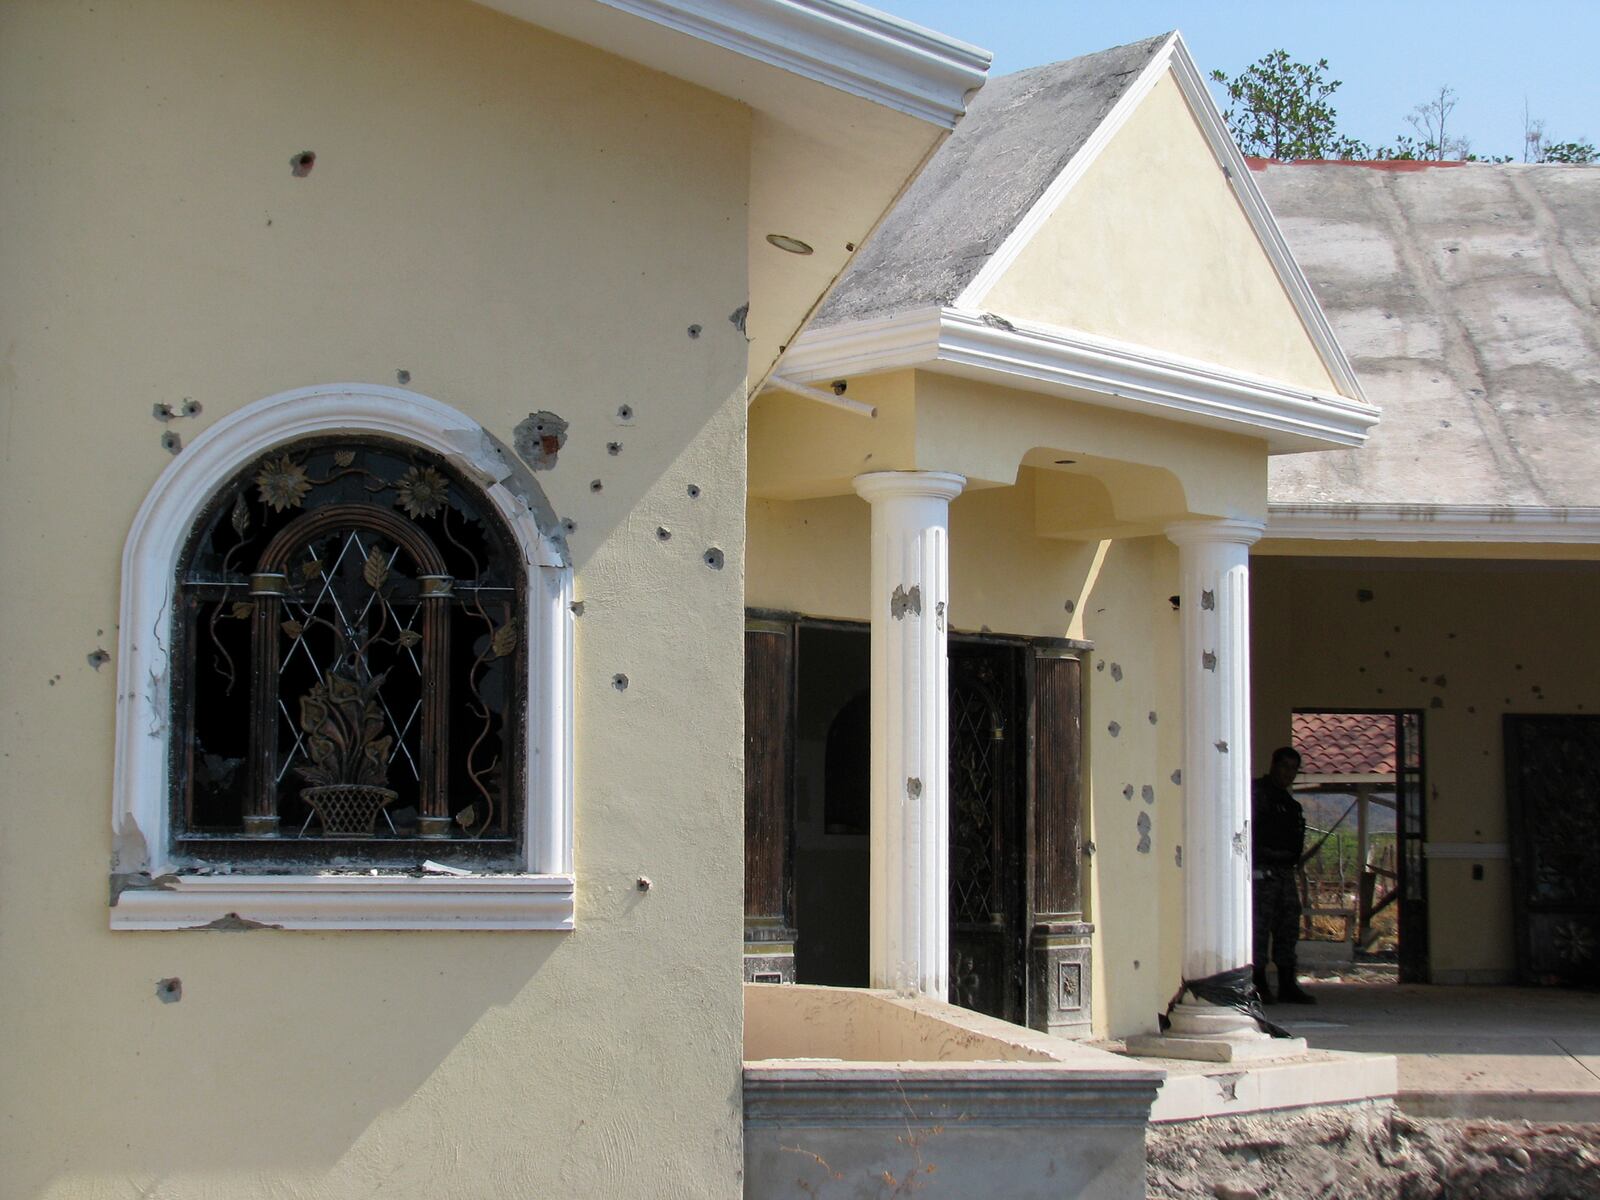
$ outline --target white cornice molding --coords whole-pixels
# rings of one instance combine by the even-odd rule
[[[611,7],[946,128],[953,128],[964,113],[968,95],[983,83],[992,57],[989,52],[850,0],[600,0]]]
[[[791,345],[781,364],[789,379],[811,381],[914,367],[984,379],[1005,386],[1064,391],[1083,401],[1265,438],[1273,451],[1362,446],[1380,411],[1364,401],[1296,389],[1210,364],[1151,353],[1146,349],[1079,332],[1023,325],[956,309],[927,308],[891,317],[808,330]]]
[[[1584,544],[1600,543],[1600,507],[1540,507],[1522,506],[1331,504],[1271,504],[1265,538],[1342,541],[1412,542],[1547,543]]]
[[[1172,34],[1073,157],[953,303],[957,309],[980,311],[989,293],[1169,69],[1173,75],[1215,157],[1339,392],[1350,400],[1366,399],[1354,370],[1289,247],[1211,95],[1180,34]]]

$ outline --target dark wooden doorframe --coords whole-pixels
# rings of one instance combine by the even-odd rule
[[[1007,724],[1009,797],[1002,801],[1006,830],[1001,864],[1007,945],[1004,994],[994,1006],[1007,1019],[1074,1036],[1089,1032],[1089,937],[1093,927],[1083,922],[1082,656],[1092,647],[1065,639],[950,633],[952,659],[987,654],[1007,659],[1009,714]],[[792,982],[796,940],[796,747],[801,664],[800,634],[808,629],[871,634],[868,623],[807,618],[791,613],[751,610],[747,614],[746,687],[771,690],[769,698],[746,696],[746,979]]]

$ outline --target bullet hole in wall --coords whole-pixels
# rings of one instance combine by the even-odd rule
[[[1119,663],[1113,662],[1110,666],[1110,672],[1111,676],[1115,682],[1121,682],[1123,677],[1123,671]]]
[[[1130,783],[1125,785],[1122,791],[1123,797],[1127,800],[1132,800],[1134,793],[1134,786]]]
[[[1173,784],[1178,786],[1182,786],[1182,773],[1181,769],[1176,769],[1170,774],[1170,779]]]
[[[582,616],[585,608],[585,602],[581,600],[575,600],[569,606],[571,613],[575,616]]]
[[[671,530],[664,526],[658,526],[656,530],[656,536],[659,541],[665,542],[670,540],[672,536]]]
[[[1175,847],[1174,859],[1175,861],[1175,866],[1181,869],[1183,865],[1183,853],[1182,846],[1180,845]]]
[[[741,335],[746,334],[746,325],[750,306],[748,301],[734,310],[729,316],[729,321]]]
[[[687,496],[692,500],[697,499],[701,496],[701,488],[697,485],[692,483],[686,486]]]
[[[698,324],[691,324],[687,329],[687,335],[691,340],[698,339],[702,332],[702,326]]]
[[[720,570],[724,565],[724,555],[721,549],[713,547],[706,550],[703,556],[703,560],[707,566],[714,570]]]
[[[1108,723],[1107,730],[1110,736],[1114,738],[1119,736],[1121,731],[1121,727],[1119,723],[1114,720]]]
[[[1169,604],[1174,611],[1179,611],[1181,606],[1181,597],[1175,594],[1168,597]]]
[[[397,383],[402,386],[409,385],[412,377],[410,371],[406,369],[398,369],[396,372]]]
[[[607,451],[610,456],[617,456],[621,453],[623,446],[622,442],[616,441],[607,442]]]
[[[1071,616],[1075,611],[1076,605],[1074,600],[1069,599],[1064,602],[1064,611]]]
[[[1229,753],[1229,743],[1225,740],[1220,740],[1214,743],[1214,748],[1220,753],[1226,754]]]
[[[1215,593],[1211,590],[1203,590],[1201,594],[1201,609],[1207,611],[1214,611],[1216,606],[1215,601]]]
[[[1212,651],[1204,651],[1202,654],[1202,664],[1204,670],[1211,671],[1215,671],[1217,666],[1217,655]]]
[[[634,411],[631,406],[627,404],[622,404],[617,410],[617,417],[620,421],[627,422],[632,420],[634,416]]]
[[[317,157],[314,151],[304,150],[292,156],[290,160],[293,178],[306,178],[311,172],[315,165]]]
[[[1147,714],[1147,718],[1150,724],[1153,725],[1157,724],[1158,720],[1158,714],[1152,710]]]
[[[916,777],[908,777],[906,784],[906,793],[908,797],[914,800],[920,798],[923,788],[922,781]]]
[[[591,481],[589,486],[592,493],[600,493],[603,489],[603,481],[597,478]]]
[[[1136,829],[1139,835],[1139,839],[1136,849],[1138,853],[1147,854],[1151,851],[1151,821],[1148,813],[1141,811],[1136,822]]]
[[[87,655],[88,664],[97,671],[111,659],[109,653],[102,648],[98,648]]]
[[[1153,804],[1155,800],[1155,794],[1153,786],[1149,784],[1144,784],[1141,789],[1141,798],[1145,804]]]
[[[1099,672],[1104,672],[1106,664],[1103,659],[1099,661],[1097,661],[1095,669]]]
[[[178,1002],[182,997],[182,987],[181,980],[176,977],[172,977],[159,980],[156,985],[155,994],[163,1003],[169,1004]]]
[[[576,522],[572,518],[567,518],[562,521],[563,530],[569,535],[575,532],[577,528]]]
[[[612,676],[612,685],[617,691],[621,692],[626,691],[629,685],[629,679],[627,675],[622,673],[618,673]]]
[[[160,441],[162,448],[175,455],[181,451],[183,443],[181,437],[175,432],[169,431],[162,434]]]

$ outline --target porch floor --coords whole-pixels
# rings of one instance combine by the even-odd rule
[[[1316,1050],[1351,1051],[1393,1055],[1398,1060],[1398,1106],[1415,1115],[1600,1122],[1600,993],[1552,989],[1311,982],[1306,987],[1319,1000],[1316,1007],[1273,1006],[1268,1014]]]

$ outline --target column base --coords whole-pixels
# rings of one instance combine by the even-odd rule
[[[1095,927],[1082,921],[1038,924],[1032,932],[1029,954],[1029,1024],[1038,1031],[1073,1039],[1092,1037],[1092,1017],[1090,981],[1092,972],[1090,935]]]
[[[1307,1044],[1304,1038],[1275,1038],[1259,1029],[1252,1018],[1234,1009],[1187,1000],[1176,1005],[1172,1012],[1170,1029],[1164,1034],[1139,1036],[1127,1040],[1127,1052],[1138,1056],[1172,1058],[1225,1063],[1296,1057],[1306,1053]]]
[[[745,983],[790,984],[795,983],[795,931],[781,924],[759,919],[747,920],[743,958]]]

